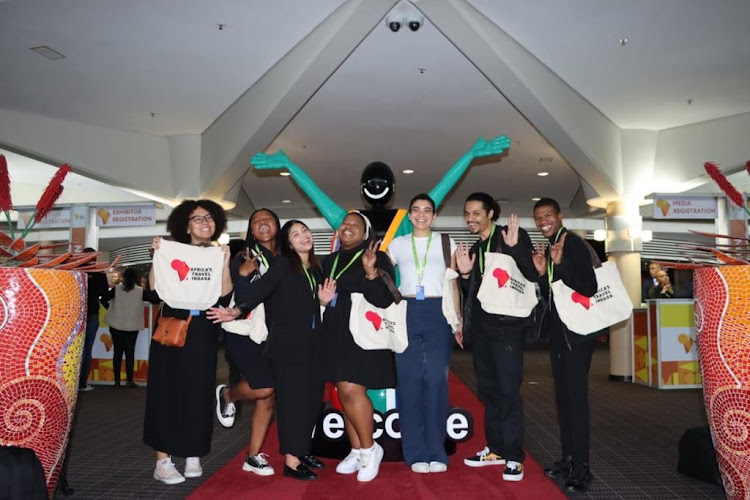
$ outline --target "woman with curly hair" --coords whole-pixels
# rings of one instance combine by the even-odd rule
[[[156,468],[152,477],[166,484],[184,483],[186,477],[198,477],[203,475],[199,457],[207,455],[210,451],[213,426],[213,409],[219,327],[207,319],[205,311],[170,308],[165,302],[161,312],[162,316],[183,319],[192,318],[188,328],[186,341],[183,347],[170,347],[151,341],[149,357],[149,370],[143,438],[144,443],[156,451]],[[175,208],[168,218],[167,229],[173,239],[181,243],[199,246],[209,246],[219,238],[226,226],[226,214],[218,204],[209,200],[187,200]],[[217,304],[228,306],[233,288],[229,268],[229,248],[223,245],[224,254],[220,297]],[[175,467],[170,455],[187,457],[183,476]],[[157,288],[153,266],[149,274],[152,290]],[[162,238],[153,239],[152,249],[158,251]]]

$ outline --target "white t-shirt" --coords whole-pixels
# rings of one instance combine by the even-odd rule
[[[394,264],[398,265],[400,278],[399,291],[406,296],[415,296],[418,283],[412,243],[412,233],[393,239],[387,248],[387,252]],[[441,234],[437,232],[432,232],[432,237],[426,262],[422,283],[426,297],[443,297],[443,280],[445,269],[445,263],[443,255]],[[428,241],[428,237],[416,237],[414,238],[420,269],[424,259]],[[455,251],[457,243],[450,237],[450,250],[451,256]]]

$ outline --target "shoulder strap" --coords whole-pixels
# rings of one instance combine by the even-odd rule
[[[450,242],[449,235],[446,233],[441,233],[441,237],[442,249],[445,266],[447,268],[451,268]]]
[[[402,299],[402,294],[398,290],[393,280],[390,275],[386,272],[378,268],[378,275],[382,278],[393,297],[396,304],[400,303]]]
[[[572,231],[567,231],[567,235],[572,235],[582,241],[582,242],[588,250],[590,254],[592,266],[596,269],[601,267],[602,263],[593,247],[586,240],[575,233],[570,232]]]

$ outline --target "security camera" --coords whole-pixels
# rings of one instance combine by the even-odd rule
[[[386,24],[391,31],[395,32],[399,31],[401,27],[405,24],[404,19],[402,15],[398,13],[390,13],[386,18]]]
[[[408,26],[411,31],[415,32],[420,29],[424,22],[423,16],[417,13],[410,13],[406,18],[406,22]]]

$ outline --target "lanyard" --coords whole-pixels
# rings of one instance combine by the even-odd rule
[[[254,248],[256,252],[260,257],[265,268],[268,269],[270,267],[267,260],[265,256],[259,247],[257,243],[256,243],[254,247]]]
[[[336,255],[330,274],[330,278],[338,280],[341,276],[360,256],[364,251],[363,249],[360,249],[353,257],[349,262],[338,274],[334,276],[340,256],[340,252]]]
[[[551,291],[551,284],[553,280],[554,264],[551,258],[551,249],[547,259],[547,268],[548,282],[550,286]],[[557,244],[560,234],[563,229],[562,225],[558,230],[556,234],[554,244]]]
[[[484,253],[489,251],[492,237],[493,237],[495,230],[496,226],[493,222],[491,231],[487,240],[486,248],[484,252],[481,251],[481,243],[478,248],[479,252],[479,259],[480,275],[484,276],[483,275],[484,271]]]
[[[431,243],[433,234],[431,231],[429,235],[426,249],[422,263],[420,268],[415,242],[415,238],[412,232],[411,239],[412,249],[418,284],[421,285],[423,280],[426,269],[426,265],[427,257]]]
[[[303,270],[309,283],[313,298],[315,298],[315,292],[316,292],[315,288],[316,282],[314,276],[311,275],[308,271],[303,264]]]

